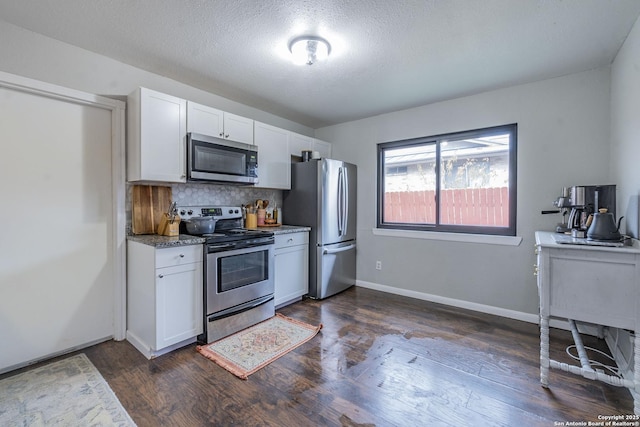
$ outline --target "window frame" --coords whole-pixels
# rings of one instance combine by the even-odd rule
[[[517,123],[503,125],[409,139],[379,143],[377,145],[377,228],[388,229],[473,234],[479,234],[501,236],[516,236],[517,200],[517,136],[518,132]],[[508,226],[504,227],[448,224],[440,224],[441,164],[441,144],[442,140],[485,137],[504,133],[510,133],[509,148],[509,159],[508,163],[509,173],[508,185],[509,203],[509,217]],[[435,166],[436,182],[435,196],[436,200],[436,224],[383,222],[385,174],[384,154],[385,150],[427,144],[436,144]]]

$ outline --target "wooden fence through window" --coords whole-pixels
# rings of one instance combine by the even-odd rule
[[[490,188],[453,189],[441,191],[441,224],[497,226],[503,227],[508,226],[509,214],[508,187],[502,187]],[[384,222],[404,223],[435,224],[436,217],[435,191],[413,191],[409,192],[391,192],[385,193],[384,208]]]

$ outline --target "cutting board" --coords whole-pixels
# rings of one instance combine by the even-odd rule
[[[133,234],[155,234],[163,213],[167,212],[171,204],[172,198],[172,192],[171,187],[140,185],[134,185],[132,189],[132,230]]]

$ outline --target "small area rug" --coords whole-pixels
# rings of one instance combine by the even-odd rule
[[[0,426],[8,426],[136,426],[104,379],[85,354],[81,353],[74,356],[23,372],[0,381]]]
[[[214,362],[245,381],[249,375],[257,371],[287,353],[312,339],[322,328],[322,324],[315,326],[293,319],[277,313],[274,317],[210,344],[197,347],[197,351]]]

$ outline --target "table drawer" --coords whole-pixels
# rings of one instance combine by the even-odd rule
[[[203,262],[203,245],[187,245],[178,247],[158,249],[156,251],[156,268],[168,267],[197,262]]]

